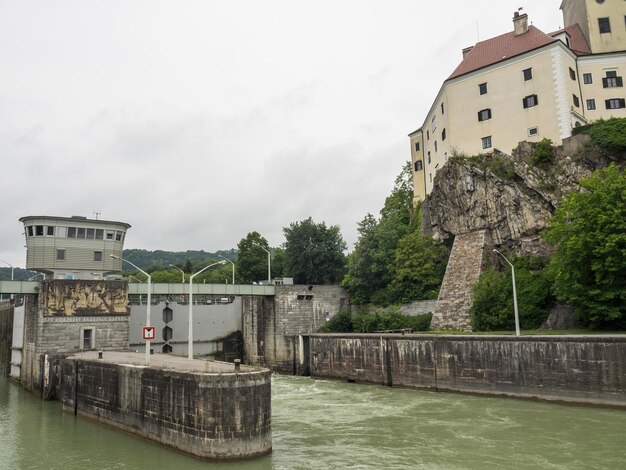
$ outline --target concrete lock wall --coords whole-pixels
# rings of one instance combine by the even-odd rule
[[[65,411],[97,420],[201,458],[214,459],[231,459],[253,457],[271,452],[271,373],[268,369],[230,373],[204,373],[157,369],[149,367],[84,360],[71,355],[62,362],[61,401]]]
[[[12,303],[8,301],[0,301],[0,377],[9,377],[11,366],[11,353],[13,330],[14,307]]]
[[[264,364],[280,372],[299,374],[303,372],[294,357],[301,354],[302,337],[316,332],[346,304],[348,296],[344,289],[335,285],[276,285],[274,298],[244,298],[242,306],[243,313],[244,343],[247,361],[252,364]]]
[[[310,376],[317,378],[326,378],[413,388],[542,399],[566,402],[626,407],[626,336],[546,336],[538,337],[395,335],[318,335],[309,337]]]

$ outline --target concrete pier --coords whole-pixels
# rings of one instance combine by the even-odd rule
[[[101,355],[95,350],[66,357],[62,363],[60,397],[64,410],[99,421],[205,459],[241,459],[262,455],[271,452],[271,374],[270,370],[229,363],[187,359],[168,355],[156,354],[151,356],[150,365],[146,366],[144,354],[104,351]]]

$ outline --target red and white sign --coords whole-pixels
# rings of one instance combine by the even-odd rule
[[[154,326],[144,326],[142,331],[143,335],[143,340],[149,341],[155,339],[156,331]]]

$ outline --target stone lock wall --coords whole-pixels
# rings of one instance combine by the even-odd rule
[[[84,349],[117,350],[127,350],[129,342],[129,313],[127,294],[127,283],[120,281],[76,280],[46,280],[41,283],[39,295],[25,295],[25,314],[23,356],[20,381],[23,387],[47,399],[55,397],[58,386],[58,378],[57,373],[61,358]],[[83,340],[86,329],[91,331],[91,344],[86,347]]]
[[[212,373],[186,372],[104,362],[96,360],[84,360],[76,355],[63,360],[61,400],[65,411],[97,420],[201,458],[212,459],[232,459],[253,457],[271,452],[271,373],[268,369],[227,373]]]
[[[302,373],[298,369],[298,364],[303,361],[297,359],[305,353],[302,336],[316,332],[347,303],[348,296],[344,289],[335,285],[277,285],[274,298],[254,299],[244,299],[243,306],[245,349],[249,363],[262,363],[276,370],[288,373]]]
[[[626,408],[626,336],[547,336],[518,337],[510,336],[376,335],[317,334],[310,337],[310,372],[312,377],[346,380],[422,389],[508,396],[620,407]]]
[[[4,301],[0,301],[0,377],[9,377],[11,366],[10,367],[11,357],[11,351],[13,331],[13,323],[14,307],[12,302]]]

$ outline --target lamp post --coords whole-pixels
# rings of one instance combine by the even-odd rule
[[[235,263],[233,262],[229,259],[223,256],[218,254],[218,256],[222,258],[226,261],[232,264],[232,283],[234,286],[235,282]]]
[[[262,249],[267,253],[268,263],[268,285],[272,284],[271,283],[271,256],[270,251],[266,249],[257,242],[253,242],[253,244]]]
[[[222,260],[215,263],[210,264],[194,274],[190,275],[189,280],[190,287],[189,288],[189,316],[188,320],[189,324],[188,329],[188,359],[191,360],[193,359],[193,281],[194,277],[200,274],[209,268],[216,265],[222,265],[227,262]]]
[[[14,279],[14,266],[9,263],[5,261],[0,259],[0,263],[1,262],[11,267],[11,281],[15,280]],[[14,298],[14,294],[11,294],[10,299],[13,300]]]
[[[498,254],[508,263],[511,268],[512,272],[513,302],[514,300],[514,312],[515,324],[516,336],[520,336],[520,329],[518,308],[517,299],[516,289],[515,272],[513,264],[498,250],[494,249],[493,251]]]
[[[150,315],[151,311],[151,275],[137,266],[131,262],[125,259],[120,260],[129,264],[144,274],[147,278],[147,298],[146,321],[146,327],[152,326],[151,325]],[[145,359],[146,365],[150,365],[150,345],[151,341],[148,339],[146,340],[145,355]],[[111,254],[111,258],[116,259],[120,259],[119,257]]]
[[[171,264],[167,265],[176,269],[181,272],[182,276],[182,280],[181,283],[184,284],[185,282],[185,273],[184,271],[173,264]]]

